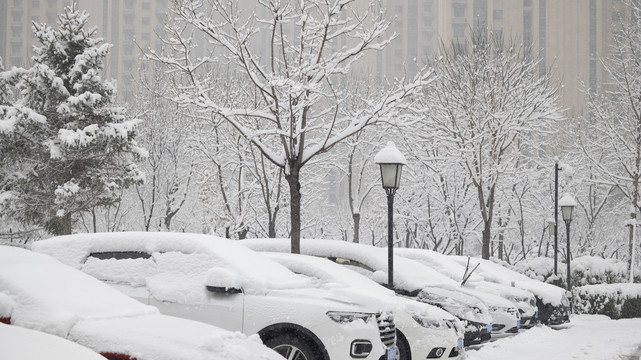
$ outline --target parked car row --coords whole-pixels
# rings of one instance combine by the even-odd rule
[[[200,321],[247,335],[258,334],[263,343],[288,359],[324,360],[337,359],[395,359],[397,351],[393,305],[387,300],[357,292],[329,289],[304,276],[295,273],[278,263],[249,249],[236,241],[198,234],[129,232],[80,235],[54,238],[34,243],[31,249],[50,255],[108,284],[144,304],[151,305],[163,314]]]
[[[236,241],[200,234],[126,232],[70,235],[34,242],[29,250],[0,247],[0,321],[57,335],[85,346],[110,359],[161,360],[199,357],[204,359],[277,358],[316,360],[354,359],[451,359],[461,357],[463,347],[518,333],[520,328],[529,328],[541,320],[548,325],[569,321],[563,290],[530,279],[491,262],[444,255],[425,250],[395,249],[393,290],[387,283],[387,250],[371,246],[331,240],[301,240],[301,254],[290,254],[290,239],[256,239]],[[33,266],[39,271],[25,271]]]

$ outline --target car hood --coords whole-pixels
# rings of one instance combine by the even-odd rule
[[[385,299],[379,299],[368,294],[347,288],[301,288],[295,289],[271,290],[267,295],[274,296],[283,296],[291,299],[295,298],[307,304],[320,306],[327,310],[342,311],[352,311],[376,313],[393,311],[394,307],[393,298]]]
[[[238,332],[233,333],[207,324],[175,317],[162,315],[144,315],[140,316],[113,319],[91,320],[81,320],[70,331],[69,338],[80,344],[102,353],[112,352],[128,355],[139,360],[175,360],[184,359],[239,360],[244,359],[283,360],[277,354],[263,345],[258,335],[247,336]]]

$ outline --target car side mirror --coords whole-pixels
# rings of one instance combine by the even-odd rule
[[[220,286],[216,286],[206,285],[206,289],[211,292],[216,293],[220,293],[233,294],[242,293],[242,290],[237,288],[229,288]]]
[[[239,274],[228,269],[217,267],[213,267],[208,272],[205,285],[207,290],[213,293],[234,294],[243,293],[243,284],[242,278]]]

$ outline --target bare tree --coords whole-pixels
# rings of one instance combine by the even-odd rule
[[[640,208],[641,172],[641,23],[639,16],[641,9],[637,1],[627,1],[627,14],[622,14],[620,26],[613,34],[613,44],[609,56],[603,60],[603,65],[608,77],[603,86],[597,89],[592,89],[588,92],[590,117],[584,124],[587,133],[581,137],[581,148],[583,153],[600,175],[601,179],[598,183],[614,186],[628,199],[629,219],[636,223]],[[629,230],[628,254],[632,254],[635,227],[631,226]],[[633,259],[628,256],[630,267]],[[595,136],[599,141],[590,141]]]
[[[140,91],[134,102],[130,105],[130,110],[145,121],[146,126],[140,130],[140,140],[146,148],[149,154],[143,165],[146,176],[145,184],[136,185],[135,190],[142,215],[143,227],[145,231],[156,229],[172,230],[172,222],[179,212],[184,207],[188,197],[192,191],[192,183],[194,175],[194,161],[188,145],[191,137],[189,129],[188,114],[177,106],[170,98],[168,91],[174,84],[162,72],[158,67],[153,66],[141,72],[138,86]]]
[[[557,102],[557,87],[552,84],[549,75],[538,76],[538,62],[527,57],[522,46],[514,42],[506,43],[501,39],[478,32],[472,35],[471,42],[467,47],[453,46],[449,48],[442,47],[442,60],[436,64],[437,80],[433,82],[425,97],[431,111],[425,112],[431,132],[430,136],[440,146],[447,147],[452,166],[462,166],[471,181],[476,194],[477,205],[482,223],[482,257],[487,259],[490,255],[491,230],[493,225],[499,187],[504,176],[515,172],[518,161],[517,141],[528,141],[533,133],[544,131],[552,123],[563,118]]]
[[[410,82],[397,84],[376,99],[370,99],[356,116],[343,112],[343,103],[352,95],[337,86],[364,54],[384,48],[390,41],[385,34],[390,22],[384,18],[384,13],[372,2],[366,11],[359,12],[355,0],[329,1],[313,0],[298,2],[266,0],[258,1],[257,7],[244,15],[238,8],[240,2],[215,0],[173,0],[173,22],[167,24],[164,39],[167,53],[159,53],[151,50],[146,54],[146,58],[166,64],[173,72],[184,74],[189,84],[176,89],[175,99],[185,106],[194,106],[200,112],[224,120],[275,165],[282,169],[289,188],[290,200],[291,249],[295,253],[300,252],[301,210],[301,170],[312,159],[328,151],[335,145],[373,124],[402,120],[401,111],[406,105],[404,100],[418,91],[431,75],[423,71]],[[210,85],[218,74],[210,70],[220,63],[228,64],[243,77],[243,85],[250,89],[247,93],[256,94],[257,102],[238,101],[230,105],[218,101],[219,92]],[[206,54],[195,55],[195,39],[188,34],[193,31],[206,38]]]

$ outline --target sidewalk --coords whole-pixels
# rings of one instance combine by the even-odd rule
[[[557,330],[542,326],[538,326],[521,332],[517,335],[512,337],[498,340],[484,345],[478,349],[467,349],[465,360],[538,360],[542,359],[551,360],[609,360],[613,359],[630,360],[641,360],[641,319],[632,319],[612,320],[604,316],[594,315],[573,315],[570,323]]]

